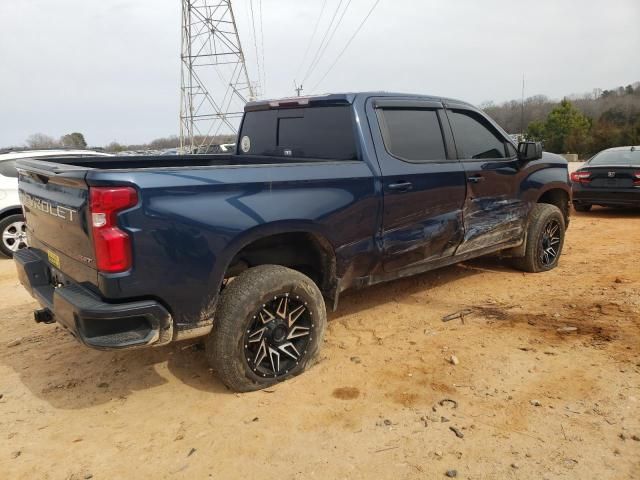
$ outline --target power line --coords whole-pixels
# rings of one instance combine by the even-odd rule
[[[304,83],[308,77],[310,73],[311,69],[319,55],[326,40],[328,35],[331,30],[340,8],[344,0],[340,0],[336,8],[328,26],[326,31],[314,56],[309,67],[304,75],[302,83]]]
[[[258,72],[258,77],[259,81],[262,78],[260,64],[260,57],[258,52],[256,28],[255,21],[253,4],[253,0],[249,1],[251,17],[253,33],[253,40],[255,51],[257,68]]]
[[[180,144],[182,152],[206,151],[216,140],[216,135],[222,132],[236,132],[247,100],[255,96],[247,71],[244,52],[239,37],[234,12],[230,0],[218,0],[216,5],[212,6],[209,0],[182,0],[181,44],[180,119]]]
[[[377,6],[381,0],[376,0],[375,2],[354,33],[340,52],[334,61],[326,72],[316,84],[311,91],[315,91],[317,87],[321,84],[338,62],[353,41],[360,31]]]
[[[342,22],[352,0],[348,0],[347,4],[342,12],[340,17],[323,48],[314,64],[313,65],[308,75],[309,77],[313,73],[319,64],[329,45],[334,37]]]
[[[327,0],[324,0],[321,7],[319,14],[316,20],[313,32],[310,38],[302,58],[302,62],[300,63],[295,75],[295,79],[298,77],[303,66],[306,62],[306,59],[314,39],[318,29],[322,15],[323,15],[327,2]]]

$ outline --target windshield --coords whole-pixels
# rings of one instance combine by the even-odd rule
[[[614,150],[604,151],[597,154],[587,163],[590,165],[640,165],[640,149],[633,150],[629,149],[627,150]]]

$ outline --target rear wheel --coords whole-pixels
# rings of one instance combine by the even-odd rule
[[[282,266],[272,265],[263,265],[246,270],[231,281],[222,293],[216,313],[213,329],[206,341],[206,353],[208,361],[223,383],[234,391],[248,391],[257,390],[287,379],[300,373],[314,360],[322,343],[326,322],[326,312],[323,298],[316,284],[306,275]]]
[[[574,205],[574,209],[578,212],[588,212],[591,210],[592,206],[591,204],[579,204],[575,203]]]
[[[527,230],[525,253],[523,257],[514,259],[514,265],[521,270],[532,273],[551,270],[557,266],[563,248],[565,233],[565,222],[562,213],[556,206],[548,204],[536,204],[531,214]]]
[[[0,235],[1,239],[0,244],[0,254],[4,255],[5,257],[12,258],[14,253],[27,246],[26,239],[26,224],[23,216],[19,214],[13,214],[15,215],[10,215],[0,220]]]

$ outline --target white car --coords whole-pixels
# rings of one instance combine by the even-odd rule
[[[220,151],[224,153],[234,153],[236,146],[236,144],[234,143],[229,143],[227,144],[221,144],[220,147]]]
[[[32,150],[30,151],[13,151],[0,154],[0,256],[12,257],[14,252],[26,246],[26,228],[18,193],[18,175],[15,165],[16,159],[35,158],[43,159],[47,157],[68,156],[111,156],[107,154],[88,150]]]

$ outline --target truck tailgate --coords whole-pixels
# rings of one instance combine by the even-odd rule
[[[27,162],[19,162],[19,194],[24,208],[27,226],[28,240],[31,246],[47,257],[50,264],[75,280],[81,282],[86,281],[95,284],[97,273],[95,265],[94,252],[88,221],[88,186],[84,180],[86,169],[72,169],[57,173],[52,169],[47,169],[47,162],[38,162],[38,167],[29,166]]]

